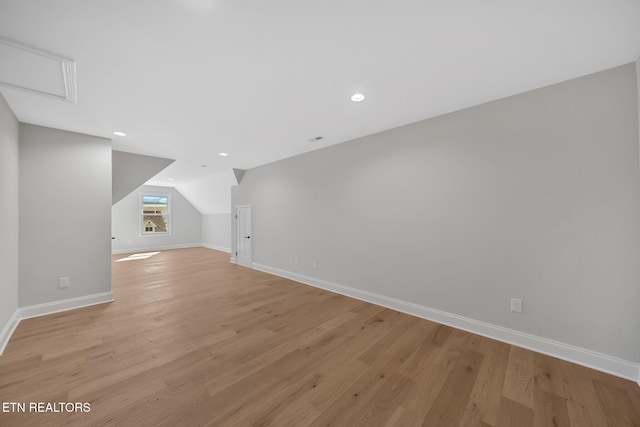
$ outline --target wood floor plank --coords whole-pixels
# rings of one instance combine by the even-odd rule
[[[481,337],[478,337],[474,340],[479,342],[476,351],[484,354],[484,358],[480,367],[479,372],[461,421],[461,425],[469,426],[496,425],[500,409],[501,399],[503,386],[509,359],[509,345]]]
[[[623,388],[613,386],[607,383],[595,380],[593,381],[600,405],[605,418],[609,426],[619,426],[640,427],[640,413],[636,412],[629,396]]]
[[[484,356],[474,351],[466,351],[460,358],[448,378],[446,383],[424,421],[422,426],[457,426],[459,423],[472,391]]]
[[[561,397],[566,397],[562,376],[558,365],[555,358],[541,354],[534,354],[534,387],[537,389],[543,390],[553,395]]]
[[[416,424],[415,416],[401,406],[397,406],[391,416],[384,425],[384,427],[408,427],[412,426]]]
[[[357,359],[350,358],[346,358],[333,369],[332,372],[327,372],[325,377],[313,389],[308,391],[303,398],[319,411],[323,411],[333,403],[337,397],[344,393],[359,379],[364,375],[370,367]]]
[[[276,426],[308,426],[319,416],[320,412],[312,405],[304,400],[294,402],[287,406],[281,411],[275,414],[274,418],[263,425]],[[258,423],[253,425],[257,427],[262,425]]]
[[[534,391],[534,427],[541,427],[549,426],[558,427],[569,427],[570,425],[568,410],[565,398],[537,388]]]
[[[571,425],[576,427],[589,426],[607,426],[606,417],[602,411],[598,397],[591,377],[588,368],[562,361],[558,361],[566,394],[568,411]],[[617,410],[625,408],[616,406]]]
[[[392,359],[388,357],[379,359],[364,372],[351,387],[341,394],[334,397],[332,404],[325,408],[322,412],[319,417],[315,419],[311,425],[316,427],[323,426],[339,426],[352,425],[366,413],[369,404],[374,398],[379,390],[383,388],[387,382],[387,377],[397,370],[399,365],[397,359]]]
[[[417,425],[421,426],[438,397],[441,391],[446,385],[449,377],[457,365],[458,361],[467,347],[470,336],[464,332],[447,327],[436,329],[434,336],[429,336],[412,356],[405,363],[413,368],[401,371],[407,376],[412,378],[415,384],[408,395],[404,398],[401,404],[407,411],[407,417],[414,420]]]
[[[229,263],[229,254],[203,248],[161,251],[144,260],[117,262],[128,255],[113,255],[113,302],[21,321],[0,359],[0,400],[18,402],[85,402],[91,405],[90,413],[34,413],[0,412],[0,426],[170,426],[423,426],[633,426],[640,425],[640,388],[633,382],[388,309]]]
[[[336,317],[335,317],[300,335],[295,336],[280,345],[272,339],[270,345],[268,341],[258,354],[251,358],[242,360],[240,364],[227,363],[225,366],[226,372],[216,375],[203,384],[212,396],[232,386],[242,380],[275,363],[287,355],[291,355],[301,347],[309,345],[321,339],[324,335],[331,334],[333,329],[350,320],[356,315],[348,312]]]
[[[503,396],[511,400],[529,408],[533,408],[534,369],[534,353],[522,348],[511,346],[506,375],[505,378]]]
[[[240,417],[251,412],[254,405],[259,405],[259,400],[264,399],[264,395],[286,394],[285,389],[307,375],[312,367],[340,347],[345,344],[345,337],[338,332],[330,329],[328,332],[293,350],[283,353],[278,359],[256,371],[251,376],[243,378],[220,390],[208,390],[212,395],[209,404],[217,408],[218,414],[215,420],[221,424],[231,425],[240,421]]]
[[[393,414],[398,404],[410,390],[413,383],[410,379],[396,372],[392,375],[384,386],[375,394],[368,407],[359,420],[353,425],[357,427],[367,427],[384,426],[386,422]]]
[[[497,427],[532,427],[534,418],[533,413],[534,411],[529,407],[513,400],[503,397],[500,407],[500,412],[496,426]]]

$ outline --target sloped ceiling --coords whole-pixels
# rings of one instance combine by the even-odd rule
[[[170,159],[141,155],[117,151],[112,151],[112,206],[132,192],[169,165],[175,161]]]

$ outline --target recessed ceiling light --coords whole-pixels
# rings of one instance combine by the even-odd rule
[[[172,178],[168,178],[169,181],[173,181],[176,179]]]
[[[365,98],[365,96],[364,95],[360,93],[356,93],[351,96],[351,100],[354,102],[360,102],[364,100]]]
[[[224,157],[228,156],[228,153],[222,152],[220,153],[219,154],[219,155]]]
[[[123,137],[127,135],[125,132],[117,131],[113,132],[113,134],[117,136],[121,136]]]

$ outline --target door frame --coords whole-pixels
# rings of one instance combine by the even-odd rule
[[[234,219],[234,246],[232,256],[233,254],[233,262],[239,265],[251,268],[252,260],[253,244],[252,221],[252,207],[249,203],[244,205],[235,205],[234,208],[233,221]],[[244,263],[240,263],[237,255],[241,238],[239,234],[238,209],[248,209],[248,221],[250,229],[249,235],[252,240],[249,247],[248,265]]]

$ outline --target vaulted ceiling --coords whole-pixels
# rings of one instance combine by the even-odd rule
[[[435,1],[328,0],[311,2],[296,0],[0,0],[0,37],[75,61],[77,103],[5,86],[0,89],[20,121],[113,138],[114,149],[178,160],[154,179],[158,184],[175,185],[211,176],[233,167],[245,169],[333,144],[634,61],[640,54],[640,2],[636,0],[469,0]],[[43,84],[54,78],[44,67],[22,65],[17,61],[3,61],[0,70],[31,77]],[[349,99],[354,92],[366,95],[358,104]],[[113,131],[124,131],[127,137],[114,136]]]

